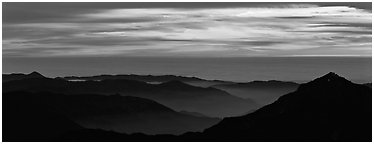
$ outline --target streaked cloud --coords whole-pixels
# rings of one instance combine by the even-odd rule
[[[60,7],[56,4],[49,4],[46,9],[36,9],[24,7],[28,4],[21,3],[18,8],[16,3],[9,7],[5,6],[3,13],[3,56],[31,56],[35,57],[56,56],[90,56],[94,55],[117,56],[220,56],[250,56],[339,55],[371,56],[371,11],[360,7],[354,7],[349,5],[331,4],[327,6],[313,3],[309,4],[285,3],[256,3],[251,6],[237,6],[227,7],[219,6],[190,8],[177,6],[144,8],[136,7],[124,7],[105,4],[101,7],[94,3],[91,7],[82,7],[81,3],[77,3],[77,8],[64,6]],[[20,15],[28,11],[31,18]]]

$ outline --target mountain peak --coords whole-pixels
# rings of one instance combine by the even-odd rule
[[[321,88],[326,89],[343,87],[347,84],[353,83],[352,82],[344,78],[333,72],[329,72],[329,73],[324,75],[309,82],[304,84],[300,85],[298,89],[318,89],[320,90]]]
[[[43,78],[45,77],[41,74],[35,71],[32,72],[28,74],[27,73],[27,77],[32,78]]]
[[[331,82],[336,83],[349,82],[349,80],[345,79],[346,78],[340,76],[337,74],[333,72],[329,72],[329,73],[312,81],[312,82],[325,83],[333,83]]]
[[[321,77],[333,78],[337,78],[342,77],[337,74],[333,72],[329,72],[329,73]]]
[[[356,84],[349,81],[333,72],[329,73],[310,82],[301,85],[296,91],[282,96],[275,102],[259,109],[252,113],[242,116],[223,119],[220,123],[204,131],[205,135],[218,139],[224,139],[227,141],[237,140],[241,139],[247,141],[340,141],[371,141],[371,110],[372,102],[371,89],[365,86]]]

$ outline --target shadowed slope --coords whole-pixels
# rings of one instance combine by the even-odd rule
[[[372,88],[372,83],[364,83],[366,84],[362,84],[368,87]]]
[[[83,129],[83,128],[62,114],[57,110],[46,103],[41,102],[40,100],[33,97],[25,93],[21,93],[17,92],[12,94],[3,94],[2,99],[2,114],[3,118],[2,125],[3,127],[2,132],[2,140],[6,142],[41,141],[52,141],[58,138],[63,134],[69,131]]]
[[[85,94],[79,95],[68,95],[49,93],[35,93],[35,94],[23,92],[12,92],[10,93],[5,93],[6,97],[19,97],[19,101],[24,101],[26,97],[57,110],[85,128],[111,130],[123,133],[130,133],[139,132],[149,134],[181,134],[190,131],[200,131],[217,123],[220,119],[210,118],[205,118],[192,116],[179,113],[154,101],[136,97],[115,95],[106,96],[102,95]]]
[[[260,109],[253,113],[243,116],[238,117],[226,118],[218,124],[204,131],[203,135],[213,140],[224,141],[371,141],[371,89],[365,86],[355,84],[333,73],[328,74],[302,85],[296,91],[281,97],[275,102]]]

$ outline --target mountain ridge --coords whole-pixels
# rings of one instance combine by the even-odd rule
[[[216,80],[209,80],[203,79],[196,77],[179,76],[175,75],[145,75],[125,74],[118,74],[116,75],[104,75],[84,76],[80,76],[82,77],[77,76],[73,76],[59,77],[59,78],[67,80],[94,80],[115,79],[124,79],[141,81],[151,83],[155,83],[155,82],[159,83],[163,83],[176,80],[176,81],[180,81],[191,85],[203,87],[208,87],[217,84],[230,83],[232,83],[228,81]]]
[[[331,74],[328,74],[303,84],[295,91],[282,96],[274,102],[259,109],[252,113],[240,116],[224,118],[221,122],[201,132],[190,132],[179,136],[167,135],[159,135],[149,136],[140,134],[138,135],[116,135],[106,136],[107,132],[101,131],[92,132],[103,137],[99,141],[176,141],[182,141],[195,142],[195,141],[206,142],[262,142],[370,142],[372,139],[372,129],[371,88],[364,85],[353,83],[342,77]],[[67,136],[67,139],[81,138],[82,133],[89,141],[90,137],[84,132],[79,132]],[[350,104],[348,108],[347,104]]]
[[[154,100],[175,110],[178,111],[182,110],[194,112],[198,112],[211,117],[222,117],[230,115],[235,115],[243,113],[248,109],[257,107],[257,104],[253,101],[249,99],[244,99],[233,96],[226,92],[218,89],[198,87],[186,84],[182,82],[174,81],[158,84],[149,84],[145,82],[123,79],[108,79],[100,81],[67,81],[63,79],[57,79],[45,78],[43,79],[26,79],[14,81],[10,81],[3,84],[3,91],[6,92],[23,90],[32,92],[45,91],[68,94],[78,94],[91,93],[109,95],[113,94],[130,95]]]
[[[205,130],[202,134],[211,138],[220,137],[224,140],[232,140],[237,139],[240,141],[371,141],[371,89],[361,85],[353,83],[334,73],[329,73],[310,82],[303,84],[294,92],[282,96],[275,102],[247,115],[237,117],[225,118],[218,124]],[[346,125],[346,123],[351,123],[351,125]],[[349,113],[349,117],[345,116]],[[351,106],[348,109],[347,105]]]
[[[304,141],[313,142],[327,142],[332,141],[336,142],[340,141],[365,142],[372,140],[372,117],[371,88],[364,85],[353,83],[344,78],[332,73],[315,79],[307,83],[301,84],[296,91],[286,94],[282,96],[274,102],[259,109],[251,113],[240,116],[229,117],[225,118],[217,124],[200,132],[188,132],[178,136],[174,135],[156,135],[134,134],[122,134],[103,130],[85,129],[67,133],[58,139],[60,141],[212,141],[210,142],[219,141],[254,141],[269,142],[273,141],[282,142],[300,142]]]
[[[34,71],[28,74],[19,73],[5,74],[2,75],[3,81],[2,79],[3,84],[5,82],[16,80],[28,79],[37,78],[47,78],[38,72]]]

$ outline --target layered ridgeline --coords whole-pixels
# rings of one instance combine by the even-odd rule
[[[248,98],[253,100],[257,102],[261,106],[269,104],[273,102],[283,95],[294,91],[298,88],[299,84],[292,82],[288,82],[273,80],[269,80],[271,81],[255,81],[244,83],[230,83],[213,85],[212,87],[222,90],[223,90],[233,95],[243,98]]]
[[[172,81],[180,81],[187,84],[195,86],[204,87],[209,87],[214,85],[223,84],[230,84],[234,82],[223,81],[217,80],[207,80],[195,77],[176,76],[174,75],[135,75],[133,74],[125,75],[121,74],[123,75],[107,75],[87,76],[80,77],[76,76],[69,76],[61,78],[66,80],[73,81],[85,81],[90,80],[97,81],[111,79],[120,79],[133,80],[145,82],[152,84],[158,84],[167,82]]]
[[[69,125],[59,121],[71,121],[84,128],[108,130],[123,133],[167,134],[180,134],[192,131],[198,132],[215,124],[221,119],[198,116],[199,117],[177,112],[154,101],[142,98],[129,96],[111,95],[107,96],[103,95],[86,94],[76,95],[69,95],[50,93],[9,92],[3,94],[3,105],[5,132],[6,139],[11,139],[17,132],[22,133],[24,128],[29,128],[25,131],[32,132],[29,127],[35,127],[32,129],[37,130],[38,126],[42,129],[50,124],[50,128],[45,131],[55,131],[51,128],[56,128],[56,131],[67,132],[61,129],[67,129],[70,127],[60,127],[60,125]],[[53,121],[57,121],[46,117],[53,117],[58,120],[55,124]],[[62,118],[57,118],[53,115],[58,115]],[[40,119],[36,124],[34,119]],[[43,136],[39,134],[36,138]],[[8,133],[8,131],[13,132],[15,133]]]
[[[191,85],[201,87],[211,87],[219,89],[225,91],[234,96],[240,97],[241,98],[254,100],[255,102],[261,106],[266,105],[275,101],[280,96],[296,90],[299,84],[292,82],[286,82],[274,80],[264,81],[255,81],[244,83],[239,83],[227,81],[213,80],[208,80],[195,77],[189,77],[169,75],[161,75],[157,76],[151,75],[105,75],[89,76],[81,77],[73,76],[63,77],[63,79],[71,81],[85,81],[89,80],[98,81],[109,79],[123,79],[140,81],[145,82],[152,84],[159,84],[171,81],[179,81]]]
[[[273,102],[280,96],[296,90],[299,84],[292,82],[286,82],[274,80],[264,81],[255,81],[244,83],[239,83],[227,81],[215,80],[208,80],[195,77],[189,77],[169,75],[161,75],[157,76],[151,75],[137,75],[132,74],[128,75],[107,75],[87,76],[81,77],[73,76],[63,77],[63,79],[71,81],[88,81],[86,80],[98,81],[110,79],[123,79],[140,81],[145,82],[151,84],[159,84],[172,81],[179,81],[193,86],[202,87],[211,87],[225,91],[234,96],[255,101],[259,106],[263,106]]]
[[[333,73],[330,73],[307,83],[301,84],[297,90],[288,94],[282,96],[273,103],[263,107],[252,113],[241,116],[224,118],[221,122],[205,130],[201,133],[187,133],[179,136],[167,135],[158,135],[152,136],[141,134],[123,134],[100,130],[84,129],[75,128],[75,130],[66,132],[57,140],[62,141],[371,141],[372,112],[371,93],[371,88],[365,85],[353,83]],[[32,124],[27,121],[23,121],[25,125]],[[9,109],[7,105],[3,110]],[[4,129],[3,132],[10,131]],[[3,122],[3,125],[8,125]]]
[[[128,95],[150,99],[158,102],[177,111],[197,112],[210,117],[218,117],[237,116],[259,107],[256,102],[250,99],[245,99],[234,96],[224,91],[210,87],[208,88],[198,87],[186,84],[180,81],[174,80],[159,84],[150,84],[145,82],[123,79],[107,79],[99,81],[69,81],[59,78],[51,79],[53,78],[27,78],[18,80],[10,81],[3,83],[3,92],[18,91],[39,92],[43,91],[50,92],[68,94],[87,94],[85,93],[111,95],[115,94]]]
[[[62,140],[71,141],[368,141],[372,141],[372,117],[371,88],[364,85],[355,84],[333,73],[328,74],[302,85],[294,92],[282,96],[276,101],[252,113],[237,117],[232,117],[226,118],[216,125],[207,129],[201,133],[189,133],[178,136],[167,135],[159,136],[114,134],[109,132],[97,130],[89,130],[77,131],[66,134]]]

